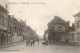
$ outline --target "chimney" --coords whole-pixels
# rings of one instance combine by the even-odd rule
[[[62,17],[56,16],[54,16],[54,20],[56,18],[60,18]]]
[[[8,15],[9,18],[11,18],[11,15]]]

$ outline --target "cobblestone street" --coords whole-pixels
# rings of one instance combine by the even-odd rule
[[[33,46],[28,46],[25,44],[21,44],[14,46],[3,48],[3,51],[0,52],[16,52],[19,53],[17,52],[22,53],[79,53],[80,51],[80,46],[74,46],[60,45],[51,45],[45,46],[40,43],[39,45],[36,41],[35,46],[31,47]]]

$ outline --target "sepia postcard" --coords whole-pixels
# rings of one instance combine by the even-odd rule
[[[79,53],[80,51],[80,0],[0,0],[0,53]]]

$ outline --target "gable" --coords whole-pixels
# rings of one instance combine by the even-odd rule
[[[52,19],[50,23],[68,23],[60,17],[56,16],[55,15],[53,21]]]
[[[77,16],[80,17],[80,12],[78,12],[78,13],[73,16],[75,17]]]

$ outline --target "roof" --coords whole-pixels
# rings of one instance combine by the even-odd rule
[[[24,21],[20,19],[20,22],[24,27],[27,26],[25,21]]]
[[[23,26],[16,18],[12,17],[9,15],[8,20],[9,22],[17,26],[22,28]]]
[[[49,22],[52,23],[68,23],[60,17],[56,16],[54,16],[54,19]]]
[[[78,12],[78,13],[73,16],[75,17],[77,16],[80,17],[80,12]]]
[[[4,7],[0,5],[0,9],[6,12],[7,14],[8,12],[8,10],[4,8]]]

